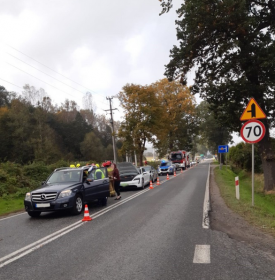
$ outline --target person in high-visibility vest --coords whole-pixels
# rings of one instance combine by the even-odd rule
[[[105,178],[105,176],[101,169],[100,170],[99,164],[94,165],[96,166],[95,175],[95,179],[101,179]]]

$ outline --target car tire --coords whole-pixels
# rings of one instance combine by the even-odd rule
[[[102,206],[106,206],[107,205],[108,197],[105,197],[100,200]]]
[[[31,217],[39,217],[41,213],[40,211],[28,211],[28,215]]]
[[[142,188],[143,190],[145,186],[144,185],[144,178],[142,178]]]
[[[79,215],[82,212],[83,208],[83,201],[82,196],[78,195],[76,195],[74,200],[74,204],[72,209],[71,210],[71,214],[75,215]]]

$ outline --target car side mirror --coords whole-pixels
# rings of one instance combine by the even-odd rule
[[[89,179],[86,179],[86,183],[87,183],[90,184],[88,183],[95,181],[91,178],[87,178]]]

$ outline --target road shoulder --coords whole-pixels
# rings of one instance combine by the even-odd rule
[[[220,231],[225,233],[231,238],[239,241],[244,242],[256,248],[264,251],[275,256],[275,240],[272,236],[267,234],[263,232],[259,229],[251,225],[245,220],[240,216],[228,208],[220,194],[219,188],[215,180],[213,171],[216,166],[212,165],[210,168],[210,201],[211,205],[210,218],[210,229]]]

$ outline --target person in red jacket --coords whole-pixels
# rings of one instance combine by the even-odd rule
[[[118,171],[117,167],[115,163],[113,163],[113,171],[112,176],[114,181],[114,185],[115,191],[117,195],[118,196],[114,199],[117,200],[121,199],[120,190],[120,178],[119,169]]]

